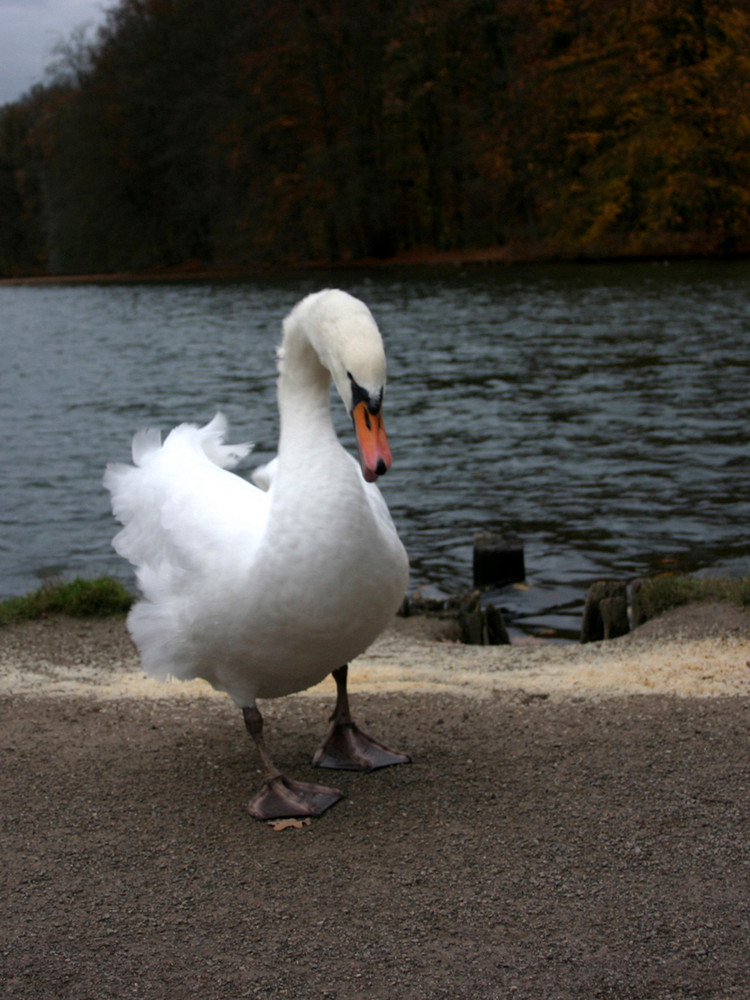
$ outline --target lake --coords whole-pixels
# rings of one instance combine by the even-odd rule
[[[381,485],[411,557],[413,585],[432,597],[471,590],[472,537],[479,529],[518,534],[525,544],[527,583],[493,594],[519,630],[572,638],[577,634],[586,589],[599,576],[628,579],[673,569],[736,574],[748,572],[750,516],[750,262],[653,263],[321,271],[256,281],[0,286],[2,469],[0,480],[0,598],[23,593],[49,577],[111,573],[130,583],[130,571],[109,546],[116,529],[100,479],[107,460],[129,460],[129,439],[138,428],[208,421],[219,408],[229,419],[232,440],[256,443],[242,473],[273,456],[276,442],[275,355],[282,319],[300,297],[315,289],[336,284],[367,301],[382,329],[390,362],[385,417],[395,464]],[[353,434],[338,399],[333,405],[340,436],[353,451]]]

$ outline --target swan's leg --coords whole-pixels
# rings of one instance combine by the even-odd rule
[[[353,722],[350,714],[347,689],[348,666],[345,665],[332,672],[337,688],[337,697],[335,709],[330,719],[332,725],[326,738],[313,757],[313,765],[319,767],[361,770],[368,771],[387,766],[411,762],[411,757],[407,754],[395,751],[364,732]]]
[[[242,708],[246,727],[254,741],[264,772],[264,783],[259,793],[251,799],[248,808],[251,815],[261,820],[301,816],[318,816],[344,796],[338,790],[314,784],[296,781],[283,776],[275,766],[266,748],[263,738],[263,719],[256,705]]]

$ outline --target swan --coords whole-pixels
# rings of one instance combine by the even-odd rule
[[[230,471],[252,446],[225,444],[227,422],[220,412],[207,425],[180,424],[163,440],[156,429],[138,432],[132,442],[133,464],[109,464],[104,477],[115,517],[124,526],[112,540],[116,552],[134,565],[141,598],[129,612],[128,627],[147,673],[157,678],[204,679],[239,706],[263,768],[263,784],[248,806],[257,819],[320,815],[343,796],[337,789],[289,779],[277,769],[266,746],[257,699],[274,698],[309,688],[332,672],[338,693],[328,735],[312,760],[317,767],[369,770],[411,760],[362,731],[351,719],[347,691],[347,664],[371,644],[396,613],[408,585],[408,559],[376,481],[393,462],[382,418],[387,365],[382,338],[368,306],[341,290],[327,289],[304,297],[285,319],[279,352],[277,389],[280,429],[277,457],[254,472],[252,483]],[[331,379],[353,421],[359,449],[359,463],[343,448],[333,428],[330,410]]]

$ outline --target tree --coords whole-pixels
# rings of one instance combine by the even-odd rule
[[[543,254],[559,256],[730,251],[747,245],[750,228],[750,54],[750,12],[736,0],[641,0],[373,0],[360,4],[327,0],[119,0],[94,39],[78,33],[60,53],[48,84],[0,112],[0,269],[46,267],[55,271],[106,271],[204,263],[292,262],[388,256],[400,250],[527,243]]]

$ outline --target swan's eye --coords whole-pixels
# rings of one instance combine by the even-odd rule
[[[364,402],[369,413],[373,415],[377,415],[382,407],[383,393],[382,387],[376,395],[372,395],[360,386],[354,378],[351,373],[347,371],[347,375],[351,384],[352,394],[352,411],[359,403]]]

